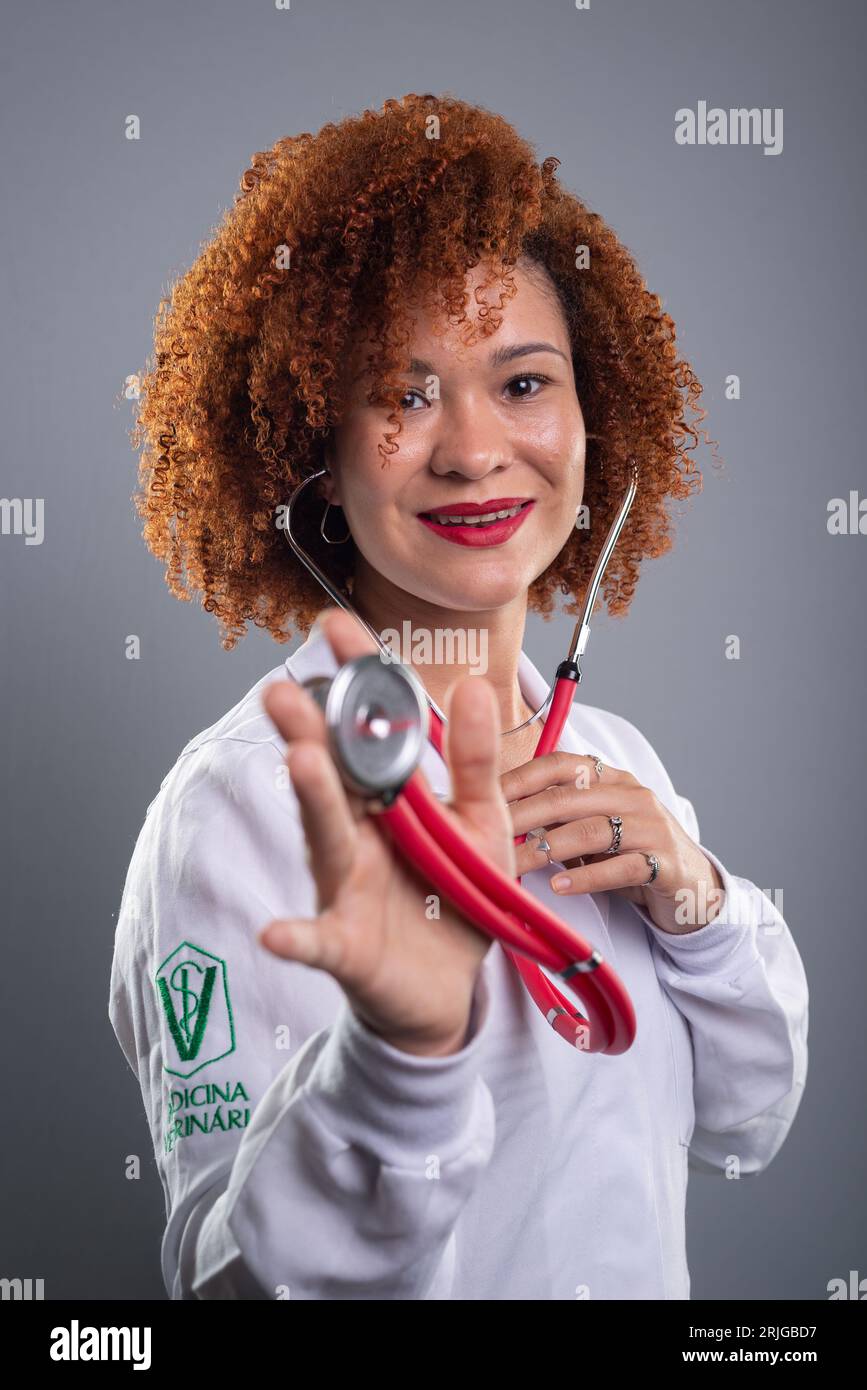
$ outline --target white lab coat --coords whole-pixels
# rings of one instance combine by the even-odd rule
[[[619,893],[558,897],[548,888],[548,865],[523,876],[523,886],[571,924],[610,961],[627,986],[638,1016],[636,1042],[621,1056],[579,1053],[556,1035],[533,1003],[499,944],[492,942],[479,973],[468,1042],[459,1053],[441,1058],[411,1056],[388,1045],[358,1020],[330,975],[275,957],[256,941],[256,932],[274,917],[316,916],[315,893],[297,803],[282,757],[286,744],[260,706],[262,689],[274,679],[334,673],[336,661],[324,636],[315,633],[220,720],[187,743],[149,808],[129,866],[116,932],[108,1014],[124,1053],[139,1081],[167,1206],[161,1270],[171,1298],[408,1299],[686,1299],[685,1210],[688,1149],[698,1167],[752,1174],[766,1167],[782,1145],[799,1105],[806,1077],[808,994],[802,962],[789,929],[764,892],[730,872],[702,845],[721,874],[728,897],[724,915],[685,936],[667,934]],[[650,787],[698,843],[698,826],[691,802],[677,794],[652,746],[628,720],[576,700],[559,748],[597,755]],[[549,686],[524,652],[518,678],[530,707],[539,707]],[[430,746],[421,765],[434,792],[449,793],[448,769]]]

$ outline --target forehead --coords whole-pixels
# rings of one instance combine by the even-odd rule
[[[556,288],[542,267],[532,263],[528,266],[519,262],[512,271],[516,292],[512,298],[500,304],[504,286],[499,279],[485,286],[486,270],[482,265],[473,267],[465,277],[464,286],[468,299],[464,310],[468,321],[459,324],[449,323],[440,305],[432,307],[409,295],[404,302],[402,316],[408,335],[408,356],[455,358],[467,363],[488,361],[493,345],[545,339],[566,351],[569,345],[568,328]],[[353,380],[366,371],[366,360],[372,341],[366,325],[360,324],[353,335],[347,357]],[[502,322],[489,337],[478,332],[491,308],[497,309]]]

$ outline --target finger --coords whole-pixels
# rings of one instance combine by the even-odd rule
[[[341,925],[326,912],[315,919],[275,919],[258,933],[259,940],[264,947],[280,958],[291,960],[315,968],[324,969],[339,979],[343,952],[343,937]]]
[[[607,852],[613,841],[613,831],[609,818],[603,814],[578,818],[556,828],[543,820],[536,820],[535,826],[546,826],[546,838],[552,859],[564,864],[571,859],[584,858],[586,863],[593,854],[608,860]],[[659,825],[646,815],[637,812],[623,815],[619,853],[643,848],[647,843],[654,841],[659,844],[662,840]],[[516,848],[516,859],[522,873],[546,866],[548,861],[537,837],[529,837],[524,844]]]
[[[600,785],[580,791],[568,784],[551,787],[537,794],[508,804],[515,834],[525,834],[529,829],[543,825],[552,830],[555,826],[612,815],[644,817],[646,812],[643,788],[622,783]]]
[[[327,747],[327,733],[324,714],[307,690],[294,680],[279,680],[267,685],[262,696],[262,706],[283,738],[291,744],[298,740],[305,739]]]
[[[327,745],[327,735],[324,714],[309,692],[297,682],[290,680],[280,680],[267,685],[262,697],[262,705],[286,741],[308,737]],[[329,643],[339,666],[378,649],[374,640],[356,620],[339,608],[330,607],[322,610],[315,623],[322,631]]]
[[[290,745],[301,739],[311,740],[329,749],[329,741],[324,713],[307,689],[294,680],[281,680],[269,684],[263,693],[262,706],[280,733]],[[348,788],[345,795],[354,820],[359,820],[366,812],[364,799]],[[345,659],[353,659],[351,651],[352,635],[344,630],[340,648],[348,653]],[[363,637],[372,644],[372,640],[362,633]],[[331,609],[328,614],[338,611]]]
[[[453,807],[474,824],[483,824],[485,810],[493,802],[502,802],[502,794],[499,782],[499,710],[493,686],[484,678],[466,675],[452,683],[445,695],[447,720],[444,750],[451,777]]]
[[[361,656],[381,651],[374,639],[356,618],[338,607],[330,606],[322,610],[317,619],[317,629],[323,632],[331,647],[338,664],[342,665]]]
[[[605,763],[601,780],[596,771],[596,757],[558,751],[535,758],[503,774],[500,779],[502,789],[506,799],[510,803],[556,785],[570,785],[580,789],[588,789],[603,780],[607,784],[634,781],[632,774]]]
[[[551,887],[559,896],[579,893],[599,893],[627,887],[641,887],[647,885],[651,871],[643,852],[635,851],[617,855],[567,871],[558,870],[551,879]],[[660,871],[654,882],[654,888],[658,891],[665,892],[667,888],[664,860],[660,857]]]
[[[349,874],[355,858],[358,830],[346,793],[336,768],[326,749],[311,741],[300,741],[290,751],[289,772],[299,805],[302,824],[307,842],[310,867],[318,890],[320,910],[331,905],[341,884]]]
[[[581,817],[585,810],[579,799],[579,795],[572,786],[562,784],[544,790],[537,794],[509,803],[509,809],[515,836],[526,834],[529,830],[543,825],[551,829],[556,825],[572,821]]]

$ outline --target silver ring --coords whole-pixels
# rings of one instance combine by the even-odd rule
[[[552,860],[550,846],[547,839],[547,827],[538,827],[527,832],[527,836],[537,838],[539,841],[538,848],[545,853],[549,865],[554,866],[554,861]]]
[[[604,764],[601,759],[595,755],[589,754],[587,756],[591,757],[594,761],[595,770],[599,779],[601,780]]]
[[[648,863],[651,869],[651,875],[649,879],[645,881],[641,886],[645,886],[649,884],[653,883],[659,872],[660,864],[656,855],[641,851]]]
[[[620,846],[622,833],[622,818],[618,816],[610,817],[609,815],[608,819],[611,825],[613,833],[613,837],[611,846],[605,853],[611,855],[618,854]]]

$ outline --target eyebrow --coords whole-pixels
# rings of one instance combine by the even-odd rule
[[[563,352],[550,343],[538,341],[496,348],[491,354],[489,360],[490,366],[494,369],[520,357],[543,352],[556,354],[565,361],[569,360]],[[415,374],[436,375],[435,370],[431,364],[422,359],[412,358],[410,362],[410,373]]]
[[[494,369],[518,358],[538,353],[553,353],[568,362],[569,358],[559,349],[549,342],[537,341],[496,348],[491,354],[489,360],[490,366]],[[436,376],[437,374],[433,366],[425,360],[413,357],[409,363],[409,375],[425,375]],[[360,376],[366,375],[363,370],[352,381],[358,380]]]

